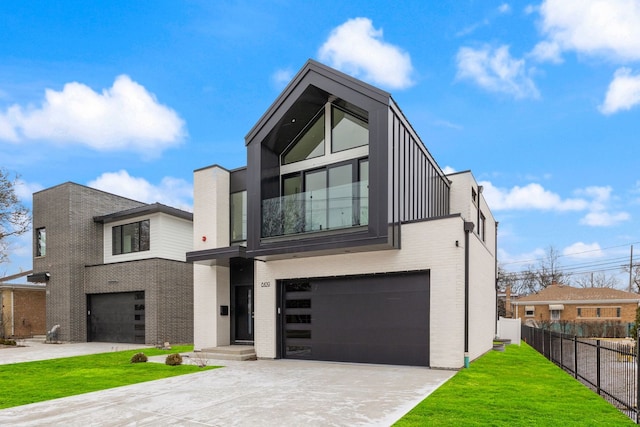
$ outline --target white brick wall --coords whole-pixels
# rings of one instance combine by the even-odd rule
[[[421,270],[431,269],[431,300],[430,324],[431,334],[430,363],[434,367],[458,368],[463,365],[464,333],[464,240],[463,221],[459,216],[445,219],[402,225],[402,249],[361,253],[353,253],[262,262],[256,263],[255,287],[256,291],[255,332],[255,346],[258,357],[267,358],[276,358],[276,333],[277,327],[276,304],[276,282],[280,279],[308,277],[320,277]],[[460,246],[454,245],[457,239]]]
[[[221,316],[219,310],[220,305],[230,305],[229,267],[211,266],[194,264],[194,349],[198,351],[203,349],[230,344],[230,316]]]
[[[193,250],[195,251],[229,246],[230,238],[230,173],[217,165],[208,168],[199,170],[194,173],[194,235]]]

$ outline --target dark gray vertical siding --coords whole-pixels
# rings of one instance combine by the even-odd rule
[[[392,108],[392,122],[393,130],[392,134],[393,156],[390,160],[390,170],[392,170],[394,194],[390,197],[397,209],[394,213],[392,220],[404,222],[449,215],[449,186],[448,182],[421,144],[423,143],[415,138],[411,129],[407,128],[397,112]]]

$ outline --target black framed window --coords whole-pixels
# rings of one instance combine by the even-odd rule
[[[247,190],[230,194],[230,209],[231,243],[241,243],[247,240]]]
[[[284,176],[282,182],[283,206],[283,228],[284,234],[290,234],[303,232],[318,231],[364,225],[368,224],[369,177],[368,158],[351,160],[314,169],[294,173]]]
[[[141,221],[112,227],[112,254],[116,255],[137,252],[150,250],[150,222],[148,219]]]
[[[42,257],[46,255],[46,228],[43,227],[41,228],[36,229],[36,256],[38,257]]]

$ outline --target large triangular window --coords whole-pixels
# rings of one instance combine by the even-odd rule
[[[369,134],[367,121],[334,106],[332,110],[332,152],[338,152],[366,145],[368,145]]]
[[[324,109],[322,109],[303,130],[283,153],[282,158],[282,164],[288,164],[325,155],[325,118]]]

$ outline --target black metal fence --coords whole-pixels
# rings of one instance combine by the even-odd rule
[[[639,347],[632,343],[621,343],[595,339],[581,338],[545,329],[535,328],[523,325],[521,332],[523,340],[551,361],[556,364],[604,398],[640,425],[640,415],[637,404],[640,399],[638,395],[638,383],[640,382],[638,364],[640,360]]]

